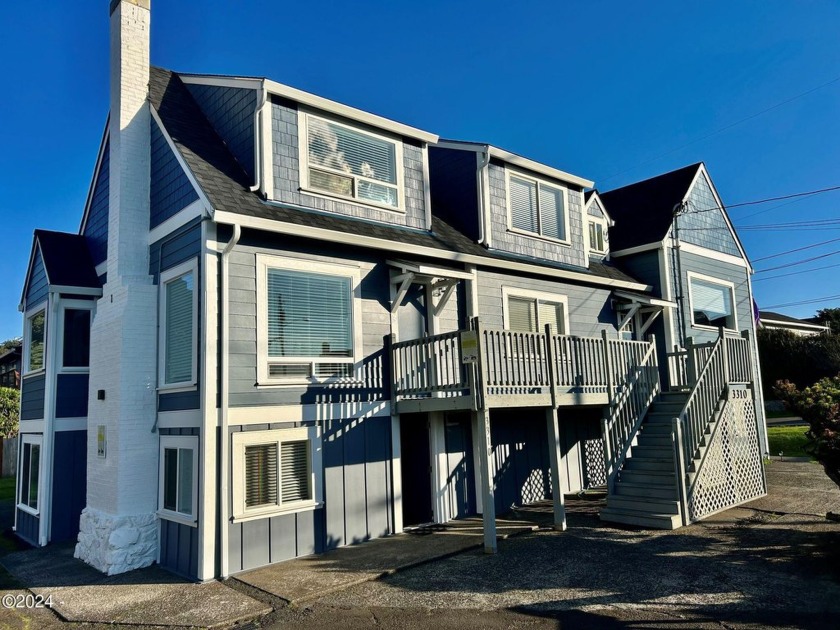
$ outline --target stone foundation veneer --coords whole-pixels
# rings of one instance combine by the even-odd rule
[[[74,556],[108,575],[114,575],[149,566],[157,561],[158,537],[157,518],[155,514],[148,514],[125,516],[115,516],[87,507],[81,512],[80,523],[80,530]]]

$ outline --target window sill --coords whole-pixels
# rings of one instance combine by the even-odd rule
[[[567,247],[573,246],[570,240],[563,240],[514,228],[513,227],[509,227],[507,232],[520,236]]]
[[[157,510],[156,515],[161,519],[177,523],[196,528],[198,527],[198,522],[194,518],[178,513],[165,510]]]
[[[90,372],[90,368],[87,366],[83,367],[61,367],[57,370],[59,374],[87,374]]]
[[[396,207],[367,200],[360,199],[356,197],[347,196],[301,186],[298,190],[302,193],[313,196],[330,200],[335,200],[352,203],[352,204],[371,209],[391,212],[400,215],[405,215],[406,211],[403,205]]]
[[[184,383],[178,383],[159,386],[157,389],[158,393],[174,393],[196,391],[197,389],[197,383],[193,382],[188,382]]]
[[[360,387],[365,385],[365,381],[360,379],[344,379],[340,380],[322,379],[312,379],[274,381],[268,380],[256,382],[256,389],[298,388],[297,389],[309,387]]]
[[[711,326],[692,323],[691,328],[694,329],[719,333],[720,327]],[[724,327],[725,332],[729,332],[738,333],[739,331],[735,328]]]
[[[45,368],[41,368],[41,369],[30,371],[23,374],[21,378],[24,379],[35,376],[39,376],[44,375],[46,371]]]
[[[294,505],[284,508],[278,506],[274,506],[253,511],[249,513],[236,515],[231,520],[232,523],[238,523],[267,518],[310,511],[323,507],[323,503],[313,501]]]
[[[39,510],[30,507],[24,504],[17,504],[16,507],[18,509],[33,516],[39,517],[40,513]]]

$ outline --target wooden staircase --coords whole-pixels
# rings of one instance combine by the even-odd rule
[[[668,392],[660,394],[651,406],[646,416],[607,498],[607,505],[600,513],[601,520],[658,529],[676,529],[682,525],[672,437],[672,422],[684,407],[688,398],[688,392]]]

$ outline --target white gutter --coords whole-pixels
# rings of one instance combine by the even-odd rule
[[[221,253],[222,296],[221,313],[221,360],[220,364],[221,374],[220,382],[221,388],[220,404],[221,408],[221,439],[220,450],[221,456],[220,477],[220,551],[221,577],[226,579],[229,575],[229,537],[230,515],[229,476],[230,449],[228,432],[230,383],[229,366],[230,340],[229,327],[229,254],[241,238],[241,226],[233,223],[233,234]]]
[[[268,93],[265,87],[265,83],[263,80],[262,88],[259,92],[259,99],[255,108],[254,117],[254,185],[248,189],[252,192],[257,192],[261,190],[262,186],[263,155],[262,127],[265,123],[264,118],[264,112],[265,106],[268,100]]]
[[[213,216],[217,222],[266,231],[309,238],[394,252],[399,252],[464,263],[524,272],[583,283],[645,291],[651,290],[651,286],[642,283],[606,278],[584,273],[548,267],[526,262],[511,261],[394,241],[365,235],[353,235],[323,228],[256,217],[223,211],[217,211]],[[303,209],[298,206],[273,202],[266,205],[295,209]]]
[[[485,145],[483,151],[477,153],[478,165],[479,223],[479,236],[478,243],[489,248],[491,245],[490,226],[489,195],[489,165],[491,156],[489,145]]]

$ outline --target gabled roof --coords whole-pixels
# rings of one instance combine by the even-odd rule
[[[564,273],[564,277],[581,281],[613,281],[644,285],[617,268],[606,263],[592,264],[588,270],[499,252],[490,252],[438,217],[433,217],[432,230],[428,231],[399,227],[265,201],[249,189],[250,180],[206,118],[177,74],[152,66],[150,76],[150,100],[167,132],[216,213],[239,215],[272,225],[285,224],[302,228],[325,235],[334,233],[343,243],[353,243],[353,237],[378,239],[424,249],[463,255],[479,265],[482,259],[492,266],[495,261],[529,264]]]
[[[658,176],[610,191],[599,194],[604,206],[618,227],[610,232],[611,250],[616,251],[660,241],[666,236],[672,223],[676,206],[684,200],[703,163],[697,163]]]
[[[813,321],[805,320],[774,312],[764,310],[760,310],[759,315],[759,321],[789,324],[795,327],[799,327],[825,330],[829,330],[828,326],[823,324],[819,324]]]
[[[597,189],[592,189],[584,192],[584,210],[588,212],[590,204],[595,203],[597,204],[604,217],[610,226],[614,225],[614,221],[607,210],[605,205],[601,199],[600,194]]]
[[[93,265],[85,237],[81,235],[43,230],[35,230],[35,239],[39,243],[48,279],[51,285],[88,288],[100,288],[101,286]]]

